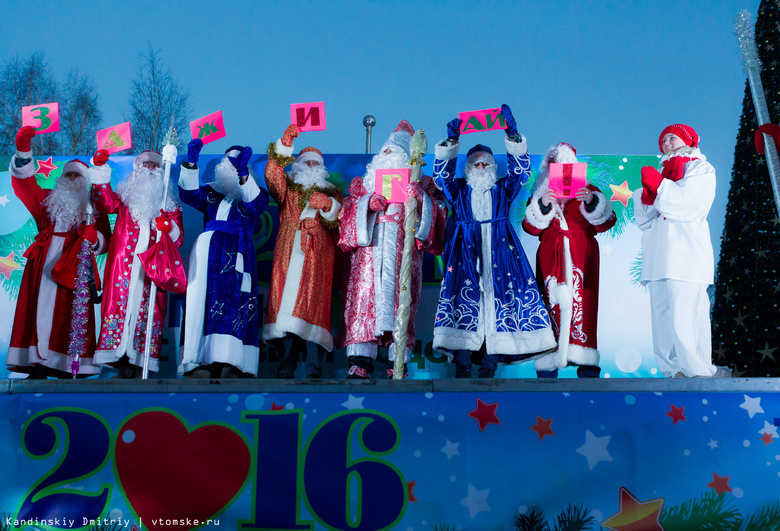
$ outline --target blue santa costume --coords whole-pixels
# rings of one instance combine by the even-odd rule
[[[179,182],[180,200],[205,214],[205,230],[195,241],[190,256],[184,330],[184,344],[181,350],[178,373],[205,376],[199,368],[208,369],[211,364],[225,364],[245,374],[257,375],[259,359],[259,333],[260,327],[257,292],[257,268],[252,238],[258,217],[268,206],[268,193],[259,188],[253,177],[248,174],[244,183],[236,182],[233,191],[226,194],[220,185],[220,172],[230,173],[235,165],[240,176],[245,170],[252,149],[232,146],[216,169],[217,181],[208,185],[199,186],[199,171],[196,165],[197,153],[192,157],[192,144],[188,156],[190,162],[182,165]],[[213,376],[236,376],[235,372],[222,368],[222,372]]]
[[[480,372],[480,377],[492,377],[496,363],[517,363],[550,352],[556,345],[549,317],[536,283],[532,269],[509,218],[510,205],[530,176],[530,161],[524,136],[515,134],[506,138],[508,175],[498,179],[490,186],[475,190],[466,178],[455,178],[456,163],[459,144],[457,138],[439,142],[435,147],[434,180],[452,206],[455,229],[447,245],[444,257],[446,265],[435,322],[433,347],[446,353],[458,366],[458,377],[470,377],[470,351],[478,351],[484,345],[487,353]],[[495,174],[495,162],[489,147],[477,145],[468,152],[467,171],[480,162],[491,165]]]

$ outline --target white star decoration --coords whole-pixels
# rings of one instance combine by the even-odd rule
[[[364,409],[363,402],[365,397],[356,397],[349,393],[349,399],[343,403],[341,405],[347,409]]]
[[[712,440],[712,438],[708,444],[708,446],[712,449],[714,449],[718,447],[718,444],[716,440]]]
[[[575,451],[588,459],[588,465],[591,471],[599,461],[613,461],[612,457],[607,448],[612,436],[596,437],[590,430],[586,430],[586,440],[584,444]]]
[[[749,417],[752,418],[757,413],[764,413],[764,411],[760,405],[761,397],[752,398],[747,395],[743,395],[746,400],[738,407],[745,409],[749,413]]]
[[[443,452],[447,455],[449,461],[454,455],[460,455],[458,448],[460,443],[454,443],[447,439],[446,444],[441,450]]]
[[[0,206],[6,206],[6,205],[9,201],[7,195],[3,195],[1,196],[0,197]]]
[[[491,509],[487,502],[487,497],[489,494],[490,490],[488,489],[481,491],[476,490],[470,483],[468,486],[468,495],[459,502],[469,509],[470,517],[473,520],[477,514],[482,511],[491,511]]]
[[[766,434],[764,433],[770,434],[773,438],[777,438],[778,436],[777,430],[777,426],[773,424],[766,421],[764,423],[764,427],[760,430],[759,431],[760,434]]]

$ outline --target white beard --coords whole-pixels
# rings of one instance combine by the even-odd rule
[[[483,192],[494,187],[498,179],[498,178],[495,166],[491,165],[483,169],[479,169],[473,166],[466,168],[465,173],[466,180],[475,192]]]
[[[329,173],[324,165],[318,165],[311,167],[302,162],[294,162],[291,167],[290,175],[295,183],[301,185],[305,189],[315,186],[322,188],[326,188],[331,186],[327,180]]]
[[[375,178],[377,169],[389,169],[406,168],[410,167],[410,158],[404,151],[399,151],[388,154],[381,152],[374,156],[366,168],[366,173],[363,179],[363,184],[367,191],[372,192],[375,190]]]
[[[122,200],[123,204],[128,208],[133,219],[140,224],[147,224],[159,215],[163,193],[163,175],[161,169],[150,170],[144,167],[140,167],[129,174],[127,178],[117,185],[116,192]],[[165,211],[175,210],[178,206],[172,185],[168,182],[168,198],[166,202]]]
[[[217,192],[225,196],[228,200],[233,201],[243,197],[240,187],[238,174],[236,169],[230,161],[225,156],[215,168],[215,181],[208,185]]]
[[[58,230],[68,231],[77,228],[86,217],[86,213],[90,199],[87,178],[81,177],[71,180],[62,176],[57,182],[55,187],[43,201],[43,205],[46,209]]]

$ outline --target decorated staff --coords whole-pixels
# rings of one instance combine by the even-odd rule
[[[93,158],[95,166],[91,170],[93,204],[97,211],[117,216],[105,268],[103,301],[101,306],[102,322],[95,358],[95,362],[117,368],[120,378],[139,378],[144,376],[143,366],[148,359],[147,370],[158,371],[164,319],[167,308],[167,291],[182,293],[186,290],[186,281],[181,260],[176,249],[183,241],[181,208],[173,191],[165,191],[172,185],[169,179],[163,179],[161,168],[163,158],[158,152],[144,151],[135,158],[132,172],[113,190],[111,183],[111,171],[106,163],[109,156],[107,151],[99,150]],[[175,145],[168,143],[164,150],[167,167],[175,161],[176,155]],[[152,248],[156,251],[144,254]]]
[[[196,239],[190,255],[184,329],[184,343],[181,349],[178,373],[191,378],[235,378],[257,375],[259,359],[259,312],[257,290],[257,262],[252,238],[259,216],[266,210],[269,198],[267,192],[260,188],[248,166],[253,150],[247,146],[231,146],[214,169],[215,181],[200,185],[198,162],[203,143],[200,139],[192,139],[188,145],[187,160],[182,163],[179,180],[179,194],[182,201],[204,214],[205,229]]]
[[[516,363],[547,354],[556,347],[550,320],[534,278],[533,272],[509,218],[510,205],[530,176],[530,161],[525,138],[518,133],[514,118],[508,106],[502,105],[501,115],[506,124],[505,146],[507,150],[508,176],[498,177],[495,159],[489,147],[479,144],[468,151],[464,178],[456,178],[455,171],[463,123],[458,117],[448,124],[448,138],[435,145],[434,179],[452,207],[455,228],[445,251],[445,270],[434,327],[434,347],[446,353],[456,365],[456,378],[471,378],[472,354],[485,351],[479,371],[480,378],[493,378],[499,363]]]
[[[88,376],[98,374],[100,370],[93,362],[95,343],[95,323],[92,300],[81,290],[84,277],[78,269],[87,260],[92,261],[92,251],[100,254],[106,251],[110,233],[107,216],[98,215],[93,225],[87,214],[89,207],[89,167],[82,161],[75,159],[65,164],[53,190],[42,189],[37,183],[30,142],[36,132],[31,126],[25,126],[16,134],[16,150],[9,167],[15,193],[29,211],[38,229],[38,235],[23,256],[27,259],[22,279],[6,363],[9,370],[28,373],[32,378]],[[75,342],[71,342],[72,323],[77,323]],[[89,250],[80,261],[79,254],[84,249]]]
[[[411,159],[410,145],[414,131],[408,122],[403,120],[368,165],[364,176],[355,178],[350,185],[350,195],[345,199],[339,218],[339,245],[344,252],[348,253],[343,288],[343,327],[337,339],[337,346],[346,348],[350,366],[347,378],[368,379],[380,346],[389,346],[387,373],[389,378],[394,376],[396,356],[408,361],[415,339],[414,320],[421,290],[421,271],[422,251],[436,248],[440,233],[446,229],[442,217],[446,218],[446,211],[438,208],[430,178],[423,178],[421,183],[403,184],[405,175],[408,183]],[[392,338],[399,302],[397,297],[404,242],[404,203],[409,195],[415,196],[417,201],[416,215],[420,222],[415,227],[410,279],[407,289],[411,292],[406,343],[397,347]]]
[[[306,357],[306,378],[319,379],[322,374],[322,360],[326,351],[333,351],[333,340],[331,334],[331,299],[338,235],[338,219],[342,198],[340,189],[327,181],[329,176],[321,151],[310,146],[301,150],[297,157],[293,157],[293,140],[299,136],[299,126],[290,124],[281,138],[269,144],[265,180],[270,194],[278,204],[280,224],[275,247],[265,323],[262,340],[278,349],[280,362],[276,374],[276,378],[293,378],[298,359]]]
[[[411,295],[411,269],[415,236],[415,226],[418,221],[417,216],[417,203],[416,194],[409,194],[404,204],[404,244],[401,265],[399,275],[399,298],[394,331],[394,339],[396,350],[402,349],[406,342],[410,315]],[[425,163],[423,158],[427,149],[427,140],[422,129],[413,134],[411,145],[411,165],[410,188],[416,188],[415,185],[419,186],[419,177],[421,168]],[[405,375],[403,358],[396,356],[394,362],[393,379],[402,379]]]
[[[755,109],[757,122],[760,127],[756,134],[756,142],[759,153],[765,153],[777,211],[780,216],[780,162],[777,145],[780,134],[780,128],[775,124],[770,124],[770,118],[760,74],[762,65],[760,60],[755,42],[754,26],[749,12],[744,10],[735,18],[735,29],[740,45],[740,50],[743,63],[748,78]]]

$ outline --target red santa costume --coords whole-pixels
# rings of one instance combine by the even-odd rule
[[[24,255],[27,259],[21,284],[6,363],[10,371],[33,373],[36,366],[44,369],[38,374],[62,377],[72,377],[71,370],[73,356],[68,354],[74,303],[74,290],[55,281],[52,275],[53,268],[65,266],[68,271],[76,272],[74,264],[64,264],[63,260],[76,258],[73,246],[80,248],[86,234],[85,224],[89,202],[88,177],[88,165],[78,160],[72,160],[63,167],[62,174],[53,190],[42,189],[36,182],[34,164],[28,142],[23,151],[18,150],[11,160],[10,169],[14,191],[30,212],[38,229],[38,234]],[[78,375],[96,375],[101,369],[94,364],[92,358],[95,346],[95,323],[93,305],[91,301],[87,302],[86,351],[80,354]],[[95,224],[97,240],[93,248],[97,254],[105,252],[111,229],[105,216],[97,216]],[[71,180],[63,176],[71,172],[78,173],[80,178]]]
[[[394,361],[396,354],[392,334],[398,302],[398,278],[401,264],[404,236],[404,203],[387,203],[383,196],[375,194],[375,171],[381,168],[410,168],[410,145],[414,130],[408,122],[403,120],[368,166],[365,176],[353,179],[339,217],[340,238],[338,244],[348,255],[343,286],[343,326],[337,339],[337,346],[345,346],[350,363],[350,377],[367,378],[380,346],[389,346],[389,360]],[[407,361],[415,343],[415,317],[421,291],[421,268],[423,251],[437,246],[439,254],[442,234],[446,229],[446,207],[442,201],[432,195],[431,177],[423,176],[419,185],[410,185],[408,192],[418,195],[418,223],[415,234],[416,243],[411,268],[411,300],[405,357]]]
[[[160,213],[163,194],[163,175],[159,167],[163,159],[159,153],[147,151],[136,156],[133,172],[113,190],[110,181],[111,173],[108,165],[92,167],[93,201],[97,210],[107,214],[117,214],[104,274],[104,291],[101,311],[102,323],[94,363],[121,366],[125,356],[132,366],[143,366],[150,288],[151,284],[138,257],[156,241],[156,218]],[[159,369],[160,346],[167,305],[167,291],[158,288],[155,300],[149,370],[155,372]],[[182,212],[172,185],[169,181],[164,185],[169,187],[164,213],[172,222],[170,237],[178,247],[182,242]],[[157,169],[148,169],[143,163],[157,164]]]
[[[311,146],[302,150],[296,159],[292,158],[294,138],[298,136],[298,126],[290,125],[281,139],[269,146],[269,158],[265,170],[265,178],[268,190],[278,206],[280,222],[274,253],[273,266],[263,336],[264,342],[272,342],[292,334],[308,342],[314,343],[330,352],[333,348],[330,319],[331,311],[331,296],[336,244],[338,236],[338,219],[342,199],[340,189],[326,181],[328,175],[321,152]],[[290,173],[285,175],[284,168],[294,160]]]
[[[589,371],[578,371],[579,376],[598,376],[599,352],[597,348],[597,327],[599,284],[599,247],[595,237],[597,233],[605,232],[615,225],[617,219],[610,203],[596,186],[588,185],[587,200],[553,198],[548,206],[541,200],[549,188],[549,163],[577,163],[576,152],[569,144],[561,143],[549,149],[542,163],[522,225],[527,233],[539,237],[540,243],[536,258],[536,278],[554,322],[558,345],[556,353],[536,360],[535,367],[540,376],[556,376],[558,370],[570,364],[589,368]]]

